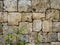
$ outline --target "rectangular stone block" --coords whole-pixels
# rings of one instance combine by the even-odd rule
[[[51,33],[48,33],[48,36],[50,40],[50,42],[54,42],[58,41],[58,33],[53,32],[49,32]]]
[[[21,12],[30,12],[31,10],[31,0],[19,0],[18,3],[18,11]]]
[[[22,13],[22,22],[32,22],[32,13]]]
[[[3,11],[3,4],[2,0],[0,0],[0,11]]]
[[[58,33],[58,41],[60,41],[60,33]]]
[[[18,22],[22,21],[21,20],[21,13],[15,12],[13,13],[8,13],[8,25],[18,25]]]
[[[51,2],[51,8],[58,9],[60,9],[60,0],[50,0]]]
[[[40,43],[40,45],[51,45],[48,43]],[[36,45],[38,45],[37,43]]]
[[[53,22],[53,32],[60,32],[60,22]]]
[[[42,27],[42,21],[40,20],[34,20],[33,23],[33,31],[37,31],[37,32],[41,31]]]
[[[52,32],[52,21],[46,20],[44,20],[42,24],[42,31],[45,32]]]
[[[45,17],[45,13],[33,13],[33,19],[42,19],[42,21]]]
[[[46,19],[49,20],[55,21],[59,21],[59,11],[58,10],[50,9],[46,11]]]
[[[46,10],[46,9],[50,7],[49,4],[49,0],[32,0],[32,11],[35,12],[45,12]]]
[[[45,33],[41,32],[39,32],[38,37],[39,41],[42,42],[46,42],[44,43],[49,42],[50,42],[50,38],[49,38],[47,33],[43,32]]]
[[[7,18],[7,12],[0,12],[0,22],[7,22],[8,18],[7,20],[8,16]]]
[[[30,34],[32,31],[32,23],[24,22],[20,22],[19,25],[19,29],[20,31],[22,27],[23,29],[24,30],[20,33],[25,34]]]
[[[60,42],[51,42],[51,45],[60,45]]]
[[[17,11],[17,0],[4,0],[4,11]]]

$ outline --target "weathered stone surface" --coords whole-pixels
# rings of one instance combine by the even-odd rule
[[[28,43],[28,45],[35,45],[35,43]]]
[[[38,38],[40,42],[50,42],[50,40],[47,33],[40,32],[38,35]]]
[[[51,8],[58,9],[60,9],[60,0],[50,0],[51,2]]]
[[[40,20],[34,20],[33,23],[33,31],[41,31],[42,27],[42,21]]]
[[[4,0],[4,11],[17,11],[17,0]]]
[[[29,43],[35,43],[35,32],[31,32],[29,35]]]
[[[51,45],[48,43],[40,43],[40,45]],[[37,43],[36,45],[38,45]]]
[[[51,42],[51,45],[60,45],[60,42]]]
[[[56,41],[55,42],[58,40],[58,33],[51,32],[47,34],[49,35],[48,36],[50,40],[50,42]]]
[[[0,11],[4,10],[3,9],[3,4],[1,0],[0,2]]]
[[[0,12],[0,22],[7,22],[8,18],[7,20],[8,16],[7,18],[7,12]]]
[[[32,13],[22,13],[22,20],[23,22],[27,21],[28,22],[32,22]]]
[[[60,32],[60,22],[53,22],[53,32]]]
[[[47,20],[58,21],[59,19],[59,11],[58,10],[50,9],[46,11],[46,18]]]
[[[22,21],[21,20],[21,13],[20,13],[14,12],[16,13],[9,13],[8,16],[8,25],[18,25],[18,22]]]
[[[45,12],[48,7],[49,9],[49,3],[48,5],[49,1],[50,0],[32,0],[32,4],[33,12]]]
[[[42,31],[45,32],[52,32],[52,21],[46,20],[44,20],[42,24]]]
[[[4,36],[0,35],[0,44],[3,44],[3,37]]]
[[[20,39],[23,41],[28,42],[29,42],[29,38],[28,40],[29,36],[27,35],[21,35]]]
[[[0,23],[0,35],[4,34],[3,33],[2,23]]]
[[[25,22],[21,22],[19,25],[19,29],[21,29],[22,26],[24,30],[22,33],[23,34],[28,34],[32,32],[32,23]]]
[[[18,26],[8,26],[8,24],[7,23],[3,23],[3,33],[4,35],[7,35],[8,33],[17,33]],[[14,31],[14,30],[16,30]],[[15,31],[16,31],[16,32]],[[7,33],[6,32],[7,32]]]
[[[18,11],[21,12],[29,12],[31,8],[31,0],[19,0],[18,3]]]
[[[60,41],[60,33],[58,33],[58,41]]]
[[[45,13],[33,13],[33,19],[41,19],[45,18]]]

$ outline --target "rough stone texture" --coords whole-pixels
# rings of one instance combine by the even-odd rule
[[[22,20],[23,22],[27,21],[28,22],[32,22],[32,13],[22,13]]]
[[[52,32],[52,21],[46,20],[44,20],[42,24],[42,31],[45,32]]]
[[[19,0],[18,3],[18,11],[21,12],[30,12],[31,10],[31,0]]]
[[[59,11],[58,10],[50,9],[46,11],[46,19],[49,20],[55,21],[59,21]]]
[[[45,12],[46,10],[46,9],[50,7],[49,4],[49,0],[32,0],[32,11],[35,12]]]
[[[48,32],[48,36],[50,40],[50,42],[53,42],[58,40],[58,33],[54,33],[50,32],[49,34]]]
[[[60,33],[58,33],[58,41],[60,41]]]
[[[50,0],[51,2],[51,8],[58,9],[60,9],[60,0]]]
[[[4,0],[4,11],[17,11],[17,0]]]
[[[5,43],[7,43],[7,44],[8,45],[17,45],[18,35],[20,33],[19,39],[20,38],[22,39],[19,41],[23,41],[27,43],[24,43],[24,45],[38,45],[39,42],[39,45],[60,45],[60,0],[0,0],[0,45],[6,45]],[[15,36],[11,36],[12,37],[14,38],[12,39],[10,37],[10,35],[9,37],[6,37],[9,39],[14,41],[12,42],[13,44],[9,44],[11,43],[8,39],[8,42],[7,42],[3,39],[7,36],[9,36],[8,35],[8,34],[12,34]],[[16,32],[21,31],[19,33]],[[18,44],[18,45],[22,45],[22,44]]]
[[[60,32],[60,22],[53,22],[53,32]]]
[[[40,42],[50,42],[50,38],[49,38],[47,33],[40,32],[38,35],[38,40],[39,38]]]
[[[3,4],[1,0],[0,2],[0,11],[4,10],[3,9]]]
[[[32,23],[25,22],[21,22],[19,25],[19,30],[22,26],[24,29],[25,30],[21,33],[24,34],[28,34],[32,32]],[[23,26],[24,26],[25,27],[23,27]]]
[[[8,15],[7,17],[7,12],[0,12],[0,22],[7,22],[8,18],[7,20]]]
[[[51,45],[60,45],[60,42],[51,42]]]
[[[33,13],[33,19],[41,19],[45,18],[45,13]]]
[[[42,21],[40,20],[34,20],[33,23],[33,31],[41,31],[42,27]]]
[[[18,25],[18,22],[22,21],[21,20],[21,13],[9,13],[8,16],[8,25]]]

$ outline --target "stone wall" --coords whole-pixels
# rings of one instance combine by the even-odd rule
[[[40,42],[40,45],[60,45],[60,0],[0,0],[0,45],[4,45],[4,43],[5,43],[3,38],[9,33],[11,33],[15,34],[13,31],[14,30],[19,30],[20,27],[24,25],[25,25],[25,29],[24,30],[21,34],[22,41],[24,38],[26,42],[26,45],[38,45],[36,42],[35,36],[36,38],[36,31],[38,34],[38,38]],[[15,36],[14,40],[16,43],[16,34]],[[15,43],[14,45],[16,45]]]

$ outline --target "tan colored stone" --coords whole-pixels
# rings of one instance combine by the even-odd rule
[[[18,25],[18,22],[22,21],[21,20],[21,13],[20,13],[14,12],[16,13],[9,13],[8,16],[8,25]]]
[[[0,11],[4,10],[3,9],[3,3],[4,2],[0,1]]]
[[[49,0],[32,0],[32,4],[33,12],[45,12],[47,8],[51,7],[49,5]]]
[[[0,22],[7,22],[8,18],[7,20],[8,16],[7,18],[7,12],[0,12]]]
[[[33,23],[33,31],[41,31],[42,27],[42,21],[40,20],[34,20]]]
[[[51,42],[51,45],[60,45],[60,42]]]
[[[28,45],[35,45],[35,43],[28,43]]]
[[[18,3],[18,11],[21,12],[30,12],[31,10],[30,11],[31,7],[31,0],[19,0]]]
[[[32,13],[22,13],[22,21],[25,22],[25,21],[32,22]]]
[[[51,8],[58,9],[60,9],[60,0],[50,0],[51,2]]]
[[[19,29],[21,29],[22,26],[24,30],[22,33],[23,34],[30,34],[32,31],[32,23],[25,22],[21,22],[19,25]]]
[[[50,42],[50,40],[47,33],[39,32],[38,37],[39,41],[42,42]]]
[[[52,21],[46,20],[44,20],[42,26],[42,31],[45,32],[52,32]]]
[[[60,41],[60,33],[58,33],[58,41]]]
[[[53,24],[53,32],[60,32],[60,22],[53,22],[52,26]]]
[[[4,0],[4,11],[17,11],[17,0]]]
[[[58,10],[50,9],[46,11],[46,19],[54,21],[58,21],[59,19],[59,11]]]
[[[33,13],[33,19],[41,19],[45,18],[45,13]]]

